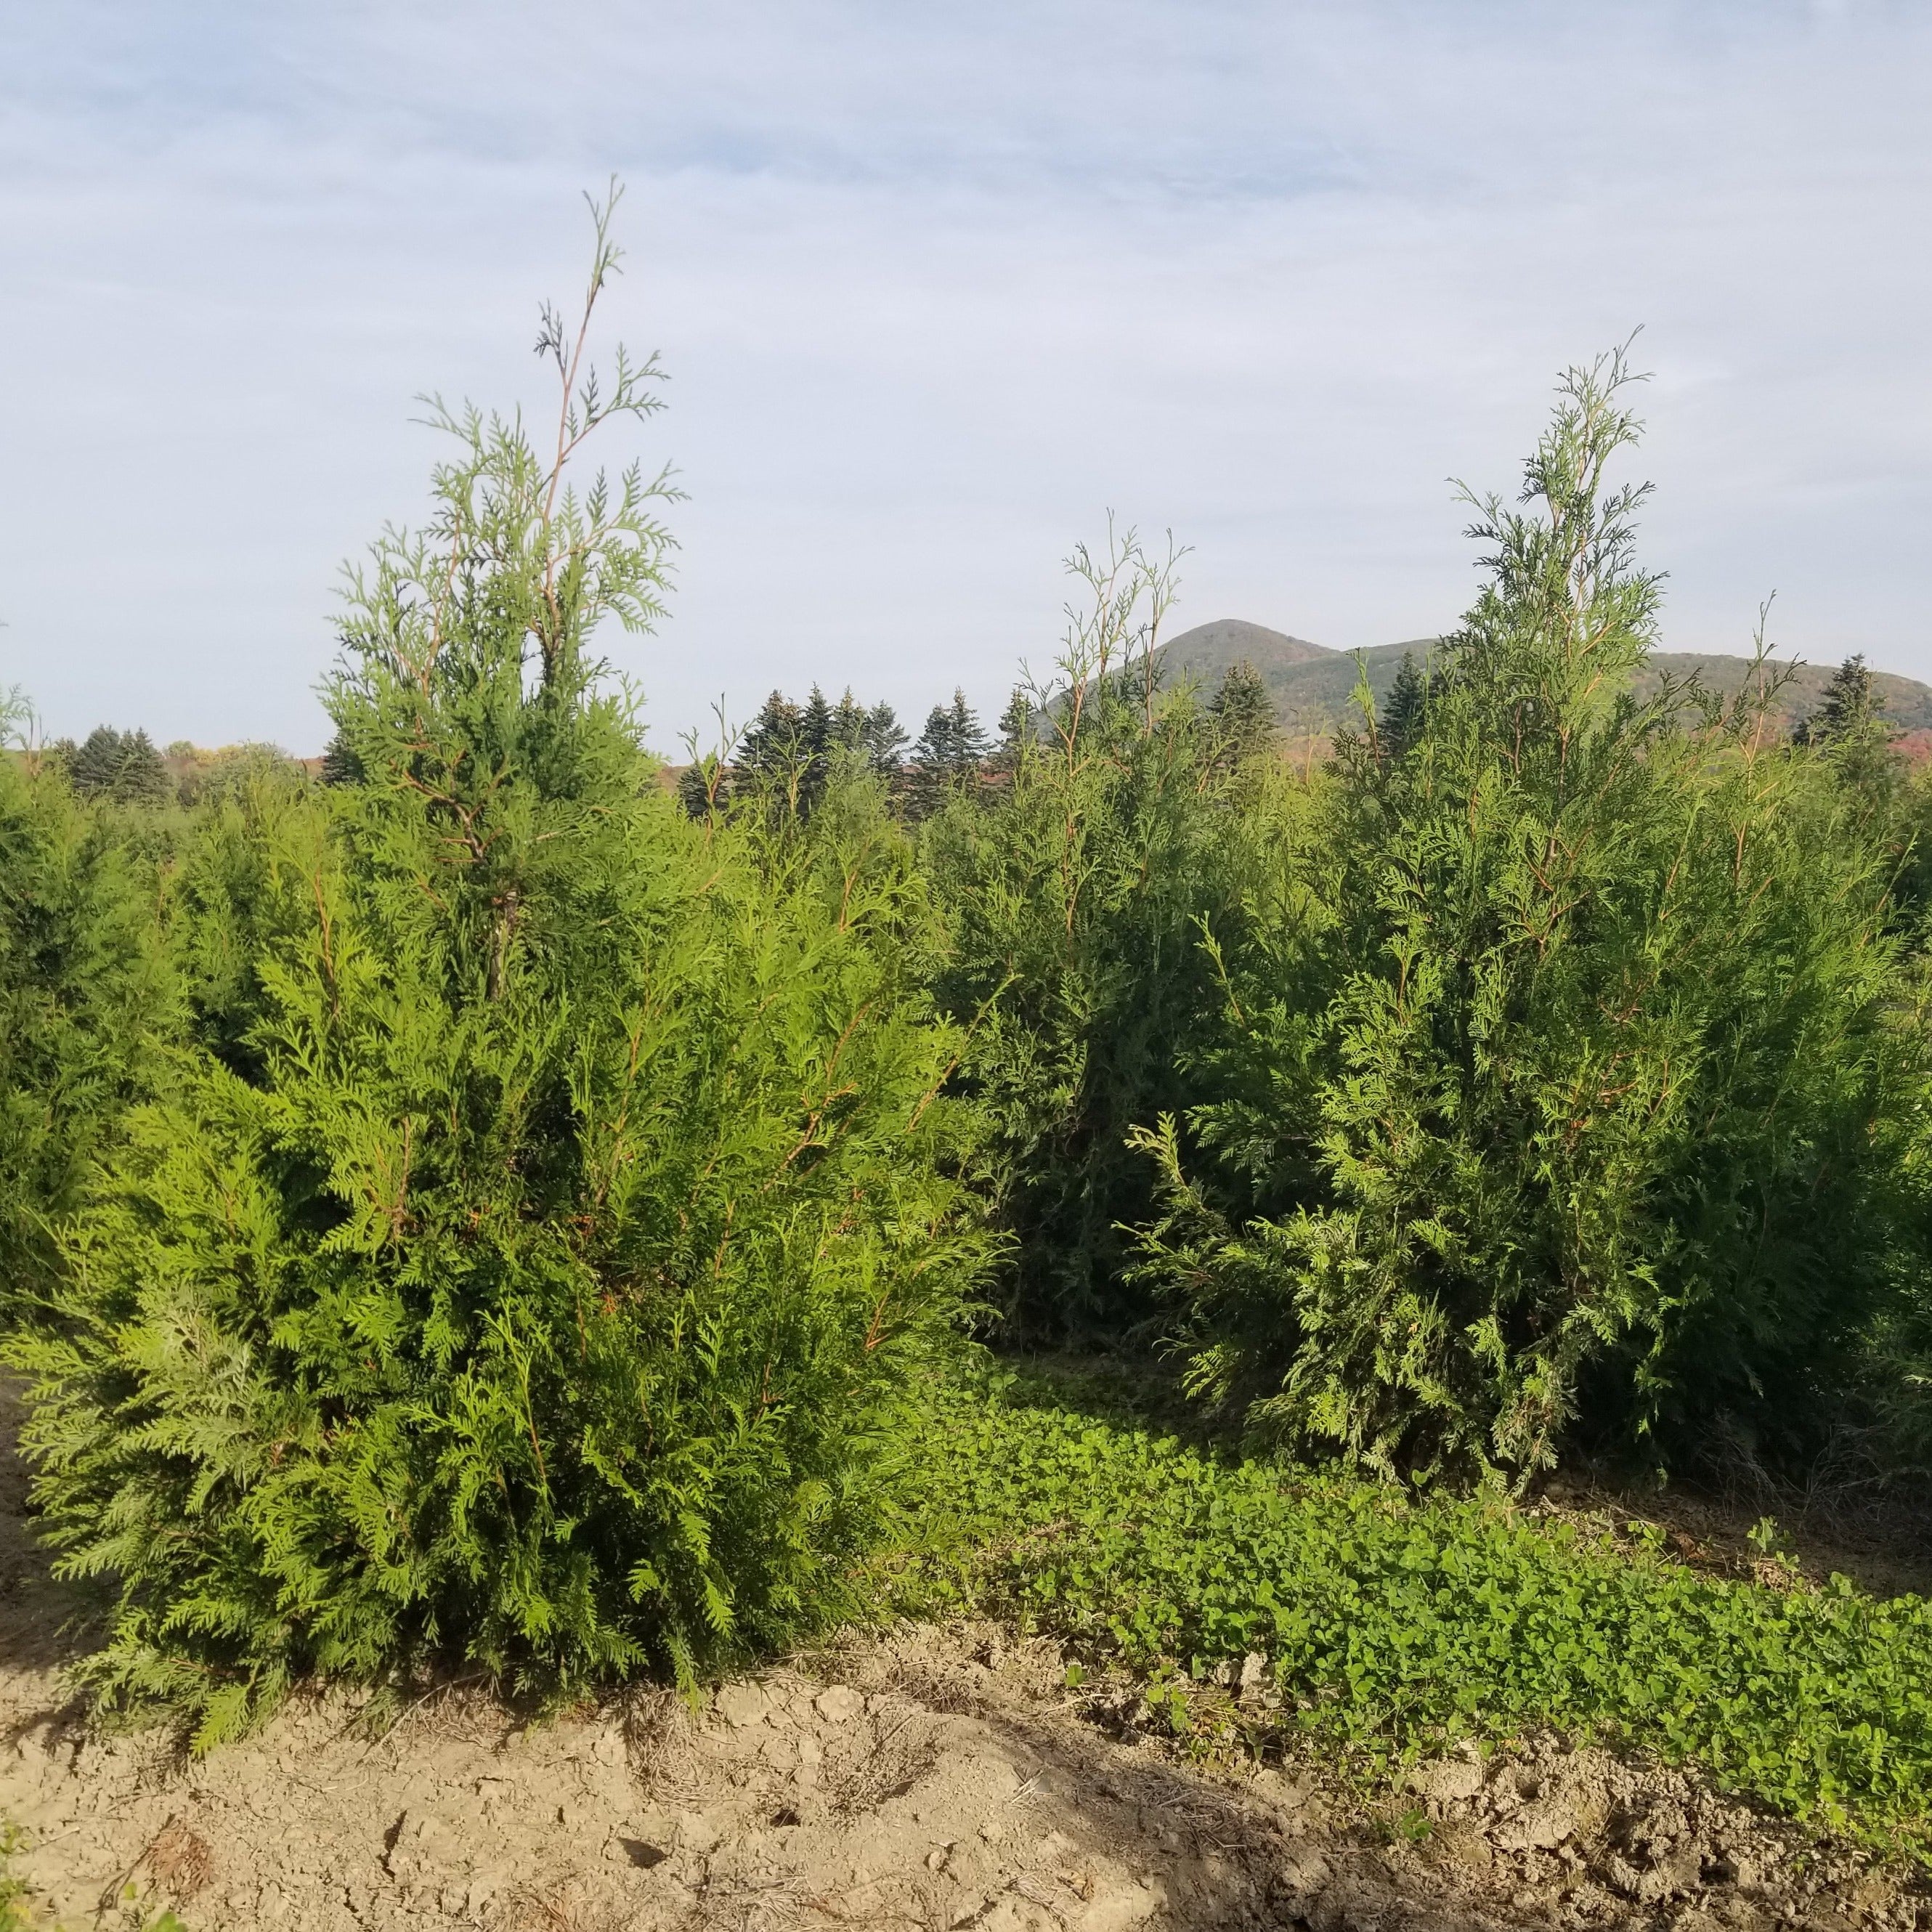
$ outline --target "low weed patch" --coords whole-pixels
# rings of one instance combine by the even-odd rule
[[[1698,1575],[1664,1555],[1659,1534],[1629,1541],[1528,1518],[1502,1498],[1418,1496],[1390,1485],[1268,1462],[1235,1461],[1076,1406],[1036,1378],[995,1378],[993,1388],[943,1390],[932,1460],[936,1517],[974,1550],[968,1586],[980,1597],[1088,1652],[1160,1675],[1174,1666],[1200,1679],[1220,1663],[1260,1652],[1282,1700],[1281,1721],[1342,1748],[1366,1768],[1384,1767],[1460,1736],[1502,1736],[1544,1724],[1696,1763],[1722,1786],[1932,1863],[1932,1606],[1917,1598],[1876,1600],[1840,1578],[1821,1591],[1785,1591]]]

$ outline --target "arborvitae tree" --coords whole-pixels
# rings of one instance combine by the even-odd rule
[[[1490,578],[1456,637],[1412,752],[1391,764],[1360,739],[1340,752],[1325,838],[1229,969],[1228,1049],[1216,1063],[1223,1096],[1190,1117],[1197,1153],[1184,1158],[1173,1130],[1147,1141],[1165,1164],[1173,1215],[1148,1246],[1151,1274],[1182,1297],[1196,1322],[1196,1385],[1272,1435],[1399,1467],[1459,1461],[1534,1470],[1573,1432],[1660,1458],[1722,1420],[1766,1452],[1826,1413],[1894,1280],[1922,1277],[1924,1238],[1899,1186],[1925,1069],[1887,902],[1892,861],[1809,760],[1770,748],[1744,706],[1720,716],[1670,692],[1640,704],[1630,688],[1654,643],[1659,586],[1633,556],[1639,489],[1608,486],[1605,469],[1637,433],[1619,356],[1567,377],[1556,418],[1528,464],[1522,508],[1474,498]]]
[[[569,482],[568,458],[602,422],[654,409],[656,364],[625,362],[600,386],[581,360],[591,308],[614,265],[603,211],[582,326],[544,321],[563,395],[554,457],[538,452],[519,420],[445,414],[457,448],[437,471],[432,528],[386,534],[350,584],[344,657],[326,698],[364,776],[354,787],[260,791],[214,814],[187,885],[204,1039],[170,1099],[142,1116],[72,1244],[65,1294],[12,1354],[32,1376],[38,1508],[64,1574],[105,1586],[107,1640],[82,1668],[102,1700],[186,1714],[202,1747],[231,1734],[301,1674],[318,1671],[388,1684],[436,1660],[557,1695],[647,1666],[682,1679],[836,1613],[852,1562],[889,1499],[907,1392],[948,1343],[980,1248],[956,1209],[955,1116],[940,1091],[958,1042],[927,1019],[894,936],[903,882],[860,855],[832,888],[756,814],[694,826],[659,785],[625,699],[601,688],[591,638],[600,618],[649,625],[664,578],[664,481]]]
[[[177,782],[177,794],[184,806],[206,805],[238,797],[251,787],[260,784],[298,784],[305,781],[304,770],[280,746],[257,741],[225,746],[210,752],[190,748],[190,758],[178,761],[182,768]]]
[[[1190,1051],[1205,1038],[1220,998],[1212,945],[1226,940],[1248,871],[1240,851],[1252,820],[1232,806],[1235,769],[1217,758],[1218,734],[1185,689],[1148,700],[1144,682],[1117,673],[1170,590],[1172,565],[1148,558],[1128,532],[1099,556],[1077,551],[1072,566],[1090,592],[1091,605],[1073,612],[1056,682],[1018,693],[1003,717],[1003,784],[952,789],[924,832],[932,894],[948,924],[938,989],[944,1008],[970,1031],[958,1078],[988,1126],[983,1177],[1000,1226],[1014,1238],[1006,1304],[1018,1334],[1114,1344],[1147,1330],[1156,1305],[1122,1279],[1123,1225],[1146,1216],[1149,1169],[1126,1144],[1130,1127],[1198,1096]],[[952,713],[936,710],[926,738],[937,767],[958,741]]]
[[[1260,676],[1251,664],[1242,660],[1228,667],[1208,708],[1211,723],[1220,740],[1224,756],[1238,763],[1264,754],[1274,746],[1277,731],[1274,704]]]
[[[1394,682],[1384,699],[1376,731],[1383,756],[1398,758],[1412,748],[1422,736],[1428,699],[1428,680],[1411,652],[1405,652]]]
[[[65,761],[69,777],[76,790],[86,796],[108,798],[130,804],[153,805],[166,802],[173,790],[166,763],[143,729],[124,733],[104,725],[97,727]]]
[[[30,754],[0,749],[0,1323],[10,1324],[57,1288],[58,1241],[84,1201],[90,1168],[116,1144],[129,1106],[146,1094],[160,1072],[179,1015],[156,906],[162,887],[123,844],[108,837],[52,768]]]

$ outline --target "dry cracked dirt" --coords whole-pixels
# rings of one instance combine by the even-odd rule
[[[1932,1901],[1903,1880],[1658,1768],[1550,1743],[1420,1766],[1400,1790],[1363,1795],[1315,1760],[1269,1766],[1195,1762],[1172,1740],[1143,1732],[1137,1692],[1124,1682],[1070,1690],[1058,1652],[989,1624],[910,1628],[854,1640],[722,1687],[698,1710],[653,1691],[540,1723],[524,1722],[473,1688],[448,1686],[371,1738],[344,1693],[297,1699],[256,1737],[191,1762],[157,1735],[99,1736],[87,1729],[62,1681],[64,1604],[25,1534],[17,1471],[6,1466],[0,1523],[0,1816],[18,1827],[34,1923],[124,1931],[172,1909],[192,1932],[279,1926],[323,1932],[466,1927],[487,1932],[618,1932],[618,1928],[909,1927],[961,1932],[1120,1932],[1124,1928],[1305,1926],[1316,1932],[1532,1927],[1900,1928],[1932,1924]]]

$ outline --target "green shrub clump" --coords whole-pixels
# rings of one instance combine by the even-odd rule
[[[1910,1165],[1927,1040],[1891,894],[1897,861],[1831,760],[1786,745],[1748,698],[1724,710],[1688,689],[1639,703],[1630,688],[1654,640],[1659,584],[1633,561],[1638,489],[1610,488],[1606,470],[1636,433],[1618,360],[1571,374],[1516,507],[1475,499],[1489,580],[1464,625],[1378,721],[1344,738],[1316,804],[1250,886],[1247,940],[1231,958],[1214,1093],[1186,1118],[1138,1136],[1164,1172],[1168,1212],[1143,1236],[1144,1265],[1184,1312],[1198,1388],[1273,1437],[1394,1468],[1544,1466],[1576,1437],[1665,1460],[1722,1431],[1767,1451],[1804,1452],[1840,1417],[1874,1316],[1922,1266],[1924,1230]]]
[[[1204,1677],[1219,1664],[1261,1652],[1289,1725],[1376,1765],[1468,1736],[1508,1736],[1537,1724],[1652,1748],[1794,1815],[1846,1826],[1919,1857],[1932,1854],[1932,1606],[1916,1597],[1877,1601],[1840,1579],[1817,1592],[1709,1580],[1666,1559],[1656,1546],[1529,1520],[1496,1496],[1425,1500],[1388,1484],[1257,1461],[1232,1462],[1060,1402],[1051,1384],[1023,1382],[1002,1398],[955,1385],[941,1397],[932,1507],[981,1546],[972,1580],[992,1600],[1100,1657]]]
[[[1055,681],[1016,692],[994,770],[983,783],[954,788],[925,827],[922,853],[945,934],[932,976],[940,1008],[968,1032],[957,1084],[980,1114],[985,1135],[980,1177],[992,1210],[1012,1243],[1005,1305],[1007,1336],[1112,1340],[1152,1328],[1159,1309],[1128,1275],[1129,1228],[1147,1217],[1150,1170],[1129,1142],[1135,1126],[1204,1097],[1193,1062],[1221,1002],[1210,941],[1238,916],[1260,766],[1270,735],[1240,680],[1212,706],[1184,684],[1163,688],[1156,633],[1174,589],[1174,558],[1153,559],[1130,532],[1112,536],[1104,554],[1078,549],[1068,566],[1089,595],[1072,612]]]
[[[115,835],[104,812],[76,801],[59,769],[24,748],[17,755],[0,747],[0,1320],[13,1321],[58,1278],[58,1232],[83,1200],[92,1164],[116,1142],[126,1109],[158,1076],[157,1048],[173,1022],[175,987],[157,915],[159,882]],[[14,721],[0,698],[0,742]]]
[[[70,1228],[57,1304],[12,1345],[32,1380],[35,1501],[62,1573],[110,1586],[108,1642],[80,1667],[105,1704],[188,1718],[201,1748],[235,1732],[309,1672],[380,1682],[436,1660],[550,1695],[647,1668],[682,1678],[836,1612],[847,1567],[887,1508],[908,1383],[948,1346],[982,1252],[946,1167],[958,1119],[939,1091],[956,1046],[905,972],[899,878],[887,849],[829,891],[749,824],[692,824],[668,792],[585,644],[601,616],[648,623],[665,567],[662,478],[570,486],[562,465],[600,420],[652,407],[649,364],[598,391],[553,326],[565,398],[555,464],[536,458],[519,424],[462,416],[426,534],[388,533],[351,584],[344,660],[327,692],[352,782],[309,790],[262,786],[214,809],[182,886],[195,1010],[166,1094],[138,1111],[95,1201]]]

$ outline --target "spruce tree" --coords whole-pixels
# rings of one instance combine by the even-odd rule
[[[901,770],[909,739],[892,705],[882,700],[866,712],[862,738],[863,748],[873,772],[883,777],[895,778]]]
[[[1869,818],[1882,820],[1888,815],[1898,787],[1897,761],[1890,748],[1892,734],[1882,716],[1883,706],[1862,654],[1853,654],[1834,670],[1817,712],[1794,735],[1799,743],[1820,750],[1838,776]]]
[[[686,765],[679,776],[677,796],[688,815],[694,820],[706,820],[730,806],[729,775],[714,754],[700,758]]]
[[[320,776],[322,784],[332,786],[359,783],[363,773],[358,760],[339,729],[332,733],[324,752]]]
[[[982,766],[991,748],[991,743],[981,724],[976,710],[965,701],[962,692],[956,688],[950,710],[950,735],[958,770],[962,776],[975,775]]]
[[[771,691],[740,741],[734,763],[734,776],[742,780],[746,789],[764,797],[770,810],[800,817],[808,806],[811,760],[802,709],[779,690]]]
[[[764,777],[790,766],[799,754],[802,733],[802,721],[799,707],[778,689],[770,693],[740,740],[736,760],[748,773]]]
[[[86,796],[152,806],[165,802],[173,790],[166,763],[143,729],[124,732],[104,725],[97,727],[66,760],[68,775],[76,790]]]
[[[1024,688],[1015,688],[998,720],[998,740],[988,757],[992,769],[1009,775],[1018,767],[1026,747],[1037,738],[1038,722],[1034,698]]]
[[[802,823],[809,818],[823,799],[842,760],[890,781],[899,775],[907,740],[890,704],[863,706],[848,686],[833,704],[815,682],[802,706],[776,690],[770,694],[739,744],[734,770],[780,815]]]
[[[1276,734],[1274,707],[1261,678],[1251,664],[1242,660],[1228,667],[1208,710],[1226,758],[1239,764],[1262,755],[1272,748]]]
[[[1410,652],[1405,652],[1394,682],[1384,700],[1376,732],[1384,756],[1398,758],[1413,748],[1422,735],[1428,699],[1428,680]]]
[[[1809,742],[1829,745],[1868,732],[1876,722],[1880,706],[1874,688],[1871,674],[1861,652],[1849,656],[1834,671],[1828,682],[1820,708],[1810,722]]]
[[[982,770],[992,747],[974,708],[968,704],[962,690],[956,688],[951,704],[934,706],[911,755],[915,775],[915,797],[920,810],[928,813],[935,809],[948,791],[970,781]]]
[[[849,685],[843,689],[838,703],[831,708],[828,736],[829,743],[844,754],[863,755],[866,748],[868,714],[864,706],[856,700]]]
[[[824,794],[832,757],[838,742],[836,712],[815,681],[800,714],[800,744],[803,760],[800,787],[800,808],[802,816],[808,814]]]

